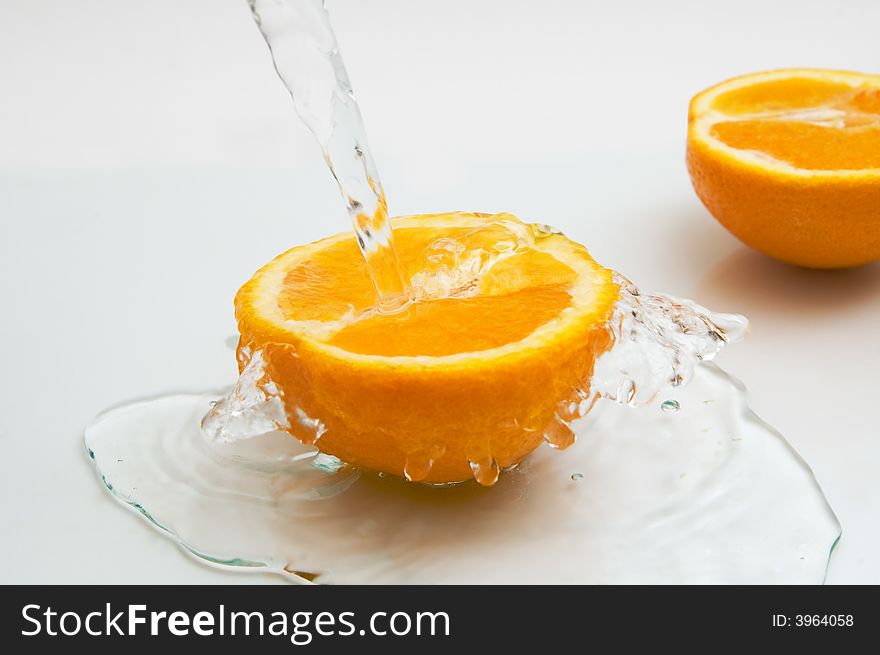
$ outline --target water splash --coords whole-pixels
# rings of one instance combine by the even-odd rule
[[[425,249],[425,269],[413,272],[410,288],[396,255],[385,195],[368,144],[361,114],[323,0],[249,0],[250,9],[271,53],[275,69],[293,99],[296,111],[317,139],[346,204],[378,298],[376,312],[400,311],[412,300],[466,296],[478,292],[481,279],[495,264],[535,246],[535,242],[562,233],[546,224],[524,224],[511,215],[497,214],[493,221],[459,237],[438,239]],[[546,442],[558,450],[571,447],[576,436],[569,423],[587,414],[599,397],[635,406],[651,401],[661,389],[685,384],[697,362],[710,360],[722,346],[741,337],[748,323],[740,316],[712,313],[693,302],[659,294],[644,297],[632,283],[618,275],[621,296],[608,328],[616,345],[598,359],[592,379],[584,388],[571,390],[571,397],[562,399],[550,424],[528,428],[542,431]],[[320,417],[310,417],[296,407],[284,418],[281,401],[262,368],[248,366],[230,397],[217,403],[205,418],[204,429],[212,436],[232,440],[245,437],[247,432],[287,426],[283,421],[295,421],[297,436],[307,443],[316,444],[325,431]],[[426,478],[435,459],[424,453],[407,453],[406,478],[412,481]],[[474,477],[482,484],[495,484],[498,467],[490,455],[473,465]]]
[[[714,312],[692,301],[660,293],[645,295],[624,276],[615,273],[615,282],[620,286],[620,297],[608,326],[614,339],[614,346],[597,359],[590,391],[599,397],[634,406],[650,402],[661,390],[684,384],[692,377],[696,364],[712,360],[727,344],[741,341],[748,332],[749,324],[743,315]]]
[[[745,337],[749,322],[740,315],[713,312],[691,301],[663,294],[644,294],[624,276],[613,275],[621,293],[607,327],[614,345],[597,358],[592,377],[559,401],[553,418],[545,425],[513,426],[523,430],[541,432],[547,445],[562,451],[574,445],[577,435],[571,424],[588,415],[600,398],[635,407],[653,402],[659,392],[686,385],[699,363],[712,360],[722,348]],[[541,225],[528,225],[502,217],[456,239],[439,239],[428,246],[429,268],[412,276],[421,297],[465,296],[478,287],[483,276],[498,262],[532,247],[537,240],[559,232]],[[266,378],[262,356],[245,348],[239,350],[245,370],[230,396],[215,404],[202,423],[211,437],[231,441],[277,428],[296,427],[292,432],[305,443],[318,445],[325,428],[319,417],[311,417],[295,406],[287,417],[276,386]],[[442,444],[435,444],[433,452],[407,452],[404,476],[411,481],[424,481],[442,452]],[[498,466],[489,452],[474,459],[471,466],[475,479],[482,484],[493,484],[498,478]],[[677,411],[677,401],[669,400],[660,406],[664,412]]]
[[[532,225],[523,223],[510,214],[496,214],[490,222],[475,228],[469,233],[453,238],[439,238],[427,246],[424,251],[425,267],[412,273],[411,280],[412,293],[415,301],[449,297],[463,297],[476,293],[482,276],[498,263],[532,248],[538,234]]]
[[[253,353],[243,350],[250,358],[230,393],[211,404],[211,408],[201,421],[202,430],[209,439],[228,443],[264,434],[276,430],[284,430],[289,428],[290,424],[276,385],[269,379],[265,369],[265,362],[260,350]]]
[[[384,193],[376,165],[369,148],[362,118],[323,0],[248,0],[252,14],[270,50],[276,72],[290,94],[298,114],[315,136],[347,206],[358,243],[377,293],[379,310],[390,312],[401,310],[409,301],[409,287],[397,256]]]

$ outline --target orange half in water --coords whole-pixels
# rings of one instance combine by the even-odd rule
[[[771,256],[790,263],[817,268],[833,268],[854,266],[880,259],[880,75],[810,69],[787,69],[743,76],[729,80],[696,95],[690,104],[687,160],[695,191],[713,216],[743,242]]]
[[[392,221],[401,266],[410,273],[419,300],[395,315],[375,312],[376,297],[361,255],[350,232],[287,251],[257,272],[237,293],[235,308],[241,334],[240,363],[245,366],[249,352],[262,351],[268,376],[280,391],[294,436],[356,466],[434,483],[456,482],[475,477],[483,484],[493,484],[499,469],[515,465],[546,438],[564,446],[574,436],[556,412],[560,402],[588,390],[595,358],[610,345],[606,323],[619,293],[610,271],[597,264],[583,246],[544,228],[526,225],[511,215],[454,213],[403,217]]]

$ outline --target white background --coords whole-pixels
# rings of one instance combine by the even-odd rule
[[[235,290],[257,267],[287,247],[348,227],[346,215],[314,142],[296,118],[243,0],[3,0],[0,4],[0,405],[0,522],[0,582],[162,582],[253,581],[261,576],[228,574],[198,564],[108,498],[82,456],[81,429],[98,410],[124,399],[168,390],[212,387],[233,380],[235,363],[223,340],[235,332],[230,301]],[[459,209],[514,212],[523,218],[556,225],[645,288],[689,296],[714,309],[746,313],[754,323],[751,337],[723,354],[719,363],[746,382],[758,413],[782,432],[813,468],[845,530],[830,569],[829,582],[880,583],[878,368],[880,361],[880,266],[837,272],[813,272],[786,267],[747,250],[712,220],[691,191],[683,160],[687,102],[694,92],[735,74],[778,67],[817,66],[878,72],[879,2],[749,1],[584,2],[327,0],[393,210],[397,213]]]

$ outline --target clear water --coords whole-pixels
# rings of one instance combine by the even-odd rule
[[[277,73],[293,99],[298,114],[315,135],[350,211],[357,239],[378,295],[377,311],[400,311],[410,300],[465,295],[476,290],[480,277],[499,261],[534,246],[535,241],[556,232],[545,225],[526,225],[500,214],[491,225],[476,230],[472,238],[440,239],[428,248],[428,269],[412,272],[411,287],[407,282],[396,256],[385,196],[367,142],[363,122],[323,0],[248,0],[252,14],[270,50]],[[687,307],[672,300],[665,310],[655,305],[652,312],[641,311],[642,300],[633,286],[621,278],[624,294],[611,328],[617,341],[639,343],[634,352],[622,347],[615,349],[612,362],[599,361],[600,372],[591,388],[573,390],[573,398],[562,399],[556,418],[543,428],[546,442],[560,450],[572,445],[576,437],[568,423],[599,396],[632,402],[651,398],[668,380],[677,385],[686,376],[693,360],[709,357],[730,337],[738,338],[734,321],[730,336],[700,307]],[[290,417],[278,416],[283,406],[264,370],[261,353],[246,347],[239,352],[245,372],[230,396],[219,401],[205,419],[204,428],[214,439],[229,440],[262,433],[266,425],[289,429],[291,419],[317,441],[322,431],[321,417],[310,417],[301,409],[295,409]],[[427,452],[408,453],[404,474],[410,480],[425,479],[436,456]],[[470,462],[474,478],[488,487],[499,479],[500,468],[491,454]],[[711,329],[704,333],[682,329],[695,327],[704,319]],[[651,336],[651,340],[629,339],[629,332],[637,336]]]
[[[619,275],[622,294],[609,325],[616,339],[612,348],[599,358],[590,390],[577,390],[559,403],[555,419],[545,429],[546,448],[539,448],[514,469],[501,472],[494,460],[472,462],[475,481],[438,488],[359,470],[318,451],[323,427],[320,418],[287,414],[263,365],[261,352],[238,351],[248,362],[234,389],[162,396],[128,403],[103,413],[86,429],[85,440],[90,458],[109,493],[191,553],[209,564],[245,571],[256,568],[275,572],[294,582],[369,583],[822,583],[830,553],[840,534],[840,526],[809,469],[782,437],[749,410],[743,386],[709,361],[728,343],[743,337],[748,323],[741,316],[713,313],[689,301],[660,294],[644,294]],[[282,430],[295,420],[312,431],[311,444],[298,441]],[[419,480],[431,456],[408,463],[407,478]],[[439,269],[439,280],[465,280],[465,276]],[[458,252],[457,262],[472,261],[465,249]]]
[[[661,294],[645,294],[620,275],[621,295],[609,324],[615,344],[598,359],[591,384],[562,399],[544,434],[548,447],[538,449],[512,470],[501,471],[493,459],[471,462],[475,480],[439,488],[355,469],[319,451],[323,425],[320,418],[286,410],[257,350],[238,349],[245,369],[233,389],[170,395],[128,403],[100,415],[86,430],[85,443],[94,466],[112,495],[203,561],[240,570],[265,569],[297,581],[352,583],[544,582],[551,583],[822,583],[830,552],[839,537],[839,525],[811,472],[781,436],[748,409],[743,387],[710,361],[728,343],[741,339],[749,326],[742,316],[714,313],[690,301]],[[477,254],[452,246],[453,257],[427,274],[438,293],[469,293],[469,278],[517,248],[529,247],[528,239],[511,239],[506,246]],[[406,478],[419,481],[429,469],[432,453],[417,453],[407,464]],[[312,436],[304,443],[283,432],[294,420]],[[540,237],[543,227],[528,230]]]
[[[743,387],[712,363],[702,363],[692,369],[689,383],[667,388],[652,400],[633,407],[600,398],[587,416],[569,423],[578,440],[563,453],[542,447],[488,489],[473,482],[440,489],[353,469],[280,431],[228,442],[207,440],[199,428],[200,418],[221,390],[171,395],[133,402],[105,412],[85,431],[86,445],[102,481],[115,498],[205,562],[242,571],[269,570],[295,582],[372,583],[821,583],[840,528],[811,472],[779,434],[755,416],[748,407]]]
[[[410,583],[471,582],[821,582],[840,527],[808,468],[779,435],[749,411],[741,385],[709,362],[728,343],[741,339],[748,327],[743,316],[714,313],[690,301],[661,294],[645,295],[620,275],[621,296],[609,325],[615,345],[598,359],[591,384],[559,400],[554,418],[542,429],[547,445],[512,470],[501,471],[492,457],[471,462],[474,481],[437,489],[390,476],[361,472],[319,451],[322,419],[285,408],[257,350],[239,348],[243,372],[232,389],[169,395],[128,403],[99,415],[84,433],[89,457],[111,494],[201,559],[223,567],[269,569],[297,581]],[[396,311],[423,298],[468,295],[494,264],[557,232],[544,224],[525,226],[500,216],[487,228],[496,232],[488,248],[482,238],[441,239],[431,245],[426,270],[412,272],[412,287],[397,261],[385,197],[343,62],[323,3],[317,0],[248,0],[297,111],[316,136],[343,195],[379,299],[375,311]],[[412,482],[425,478],[438,451],[409,455],[404,475]],[[302,443],[283,431],[295,422],[311,436]]]
[[[377,292],[380,310],[397,311],[409,301],[408,282],[398,260],[388,216],[387,202],[375,162],[370,151],[363,122],[327,11],[322,0],[248,0],[252,14],[270,50],[277,73],[292,97],[297,113],[316,137],[345,202],[353,224],[355,235]]]

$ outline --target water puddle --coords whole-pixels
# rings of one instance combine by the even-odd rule
[[[697,364],[688,384],[666,389],[649,402],[633,407],[600,398],[587,416],[570,422],[578,440],[563,452],[542,447],[487,489],[473,481],[441,489],[354,469],[280,432],[229,442],[208,440],[199,427],[202,417],[222,391],[168,395],[127,404],[101,414],[85,431],[86,446],[100,477],[116,499],[136,511],[194,555],[211,564],[238,569],[273,571],[296,582],[359,583],[821,583],[840,527],[808,467],[779,434],[750,411],[742,385],[712,363]]]

